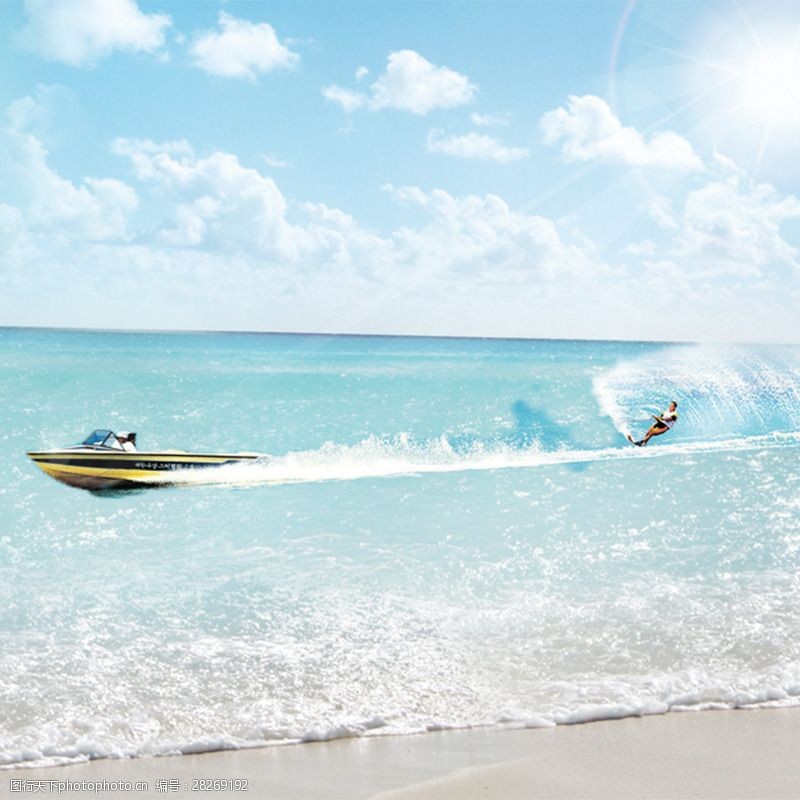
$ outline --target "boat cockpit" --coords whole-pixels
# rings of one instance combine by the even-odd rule
[[[73,447],[84,449],[126,451],[123,441],[127,441],[135,446],[136,433],[121,433],[117,435],[113,431],[101,429],[97,429],[90,434],[82,443]]]

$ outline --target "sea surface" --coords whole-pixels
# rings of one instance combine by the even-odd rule
[[[144,334],[0,329],[0,765],[41,765],[108,756],[141,756],[480,725],[539,726],[678,710],[800,703],[800,347],[232,334]],[[71,445],[97,427],[138,431],[139,448],[264,453],[263,461],[209,473],[175,473],[175,487],[102,495],[62,486],[27,461],[24,451]],[[674,398],[681,418],[673,431],[640,450],[626,443]]]

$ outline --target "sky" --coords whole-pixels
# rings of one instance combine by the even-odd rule
[[[229,330],[697,341],[800,341],[800,6],[795,2],[682,2],[631,0],[596,2],[157,2],[129,0],[0,0],[0,325],[143,329]]]

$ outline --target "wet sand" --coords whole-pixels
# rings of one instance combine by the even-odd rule
[[[147,790],[127,791],[110,787],[62,791],[61,798],[164,798],[326,798],[379,798],[385,800],[440,798],[447,800],[537,798],[800,798],[800,709],[761,709],[684,713],[529,730],[484,729],[433,733],[414,736],[385,736],[174,757],[100,760],[79,765],[0,771],[0,799],[31,796],[31,791],[11,791],[11,780],[45,781],[37,796],[59,796],[57,787],[49,782],[146,781]],[[193,782],[218,779],[247,782],[247,790],[214,790]]]

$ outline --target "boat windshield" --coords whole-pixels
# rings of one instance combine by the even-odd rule
[[[114,433],[109,430],[98,429],[91,433],[82,443],[83,445],[90,446],[103,446],[117,448],[117,449],[121,447]]]

